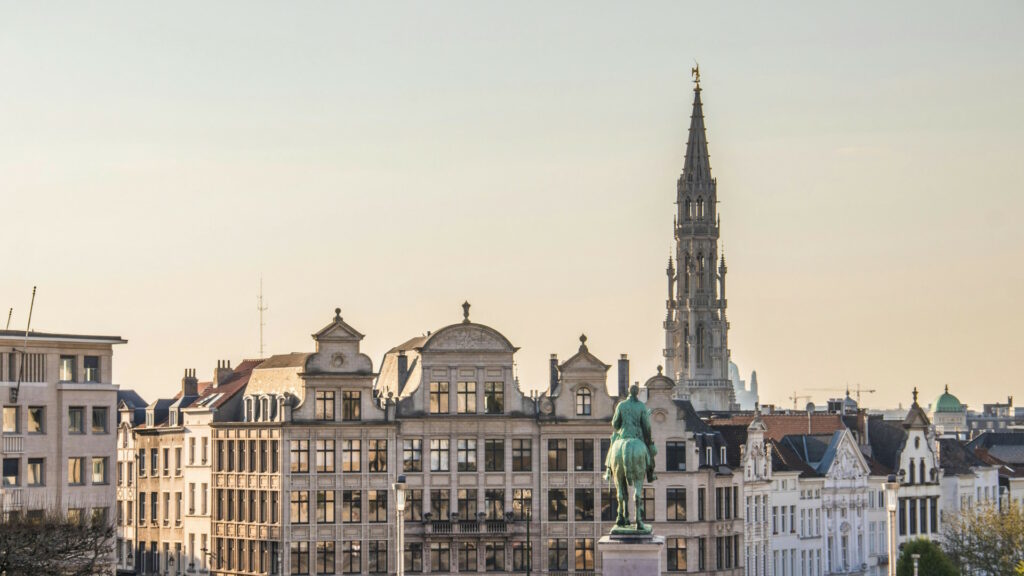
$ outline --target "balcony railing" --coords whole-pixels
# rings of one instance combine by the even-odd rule
[[[19,435],[3,435],[3,452],[6,454],[15,454],[24,452],[24,437]]]
[[[509,532],[509,523],[504,520],[457,520],[453,521],[445,520],[431,520],[424,523],[425,529],[428,534],[442,535],[453,534],[504,534]]]

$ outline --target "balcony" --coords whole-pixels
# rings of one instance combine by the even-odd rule
[[[3,435],[3,452],[6,454],[19,454],[24,452],[24,437],[20,435]]]
[[[2,488],[0,491],[0,509],[7,510],[21,508],[23,505],[23,489],[19,488]]]
[[[468,535],[497,535],[510,533],[511,519],[487,519],[482,515],[473,520],[453,518],[449,520],[432,520],[429,515],[425,515],[423,524],[426,535],[449,535],[453,534]]]

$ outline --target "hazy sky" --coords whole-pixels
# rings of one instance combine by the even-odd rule
[[[218,359],[255,357],[258,352],[257,287],[264,277],[267,353],[312,350],[311,334],[330,321],[334,308],[367,336],[362,345],[377,365],[386,350],[412,336],[460,320],[463,299],[473,303],[472,318],[500,330],[522,349],[517,358],[524,386],[544,385],[548,354],[572,355],[585,331],[591,351],[610,364],[624,351],[632,358],[633,379],[645,380],[662,360],[666,258],[692,95],[689,68],[700,61],[713,172],[718,179],[728,279],[730,348],[744,375],[757,368],[763,401],[788,404],[792,391],[860,384],[878,389],[869,405],[908,404],[913,385],[931,403],[946,383],[973,408],[1015,393],[1024,405],[1024,270],[1024,5],[1019,2],[819,3],[547,2],[245,3],[0,2],[0,308],[15,307],[13,327],[24,327],[32,284],[40,286],[33,326],[39,330],[119,334],[130,341],[115,352],[115,381],[151,398],[172,395],[186,366],[208,379]]]

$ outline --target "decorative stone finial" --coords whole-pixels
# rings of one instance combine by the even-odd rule
[[[463,311],[464,323],[470,323],[469,317],[470,303],[466,300],[462,305]]]
[[[663,371],[663,366],[659,365],[658,364],[657,369],[658,376],[661,376]]]
[[[341,311],[340,307],[336,307],[338,308],[335,308],[335,321],[341,321],[341,319],[342,319],[340,315]]]
[[[580,351],[587,351],[586,340],[587,342],[587,337],[585,334],[581,334],[579,338],[581,344],[580,345]]]
[[[913,390],[913,400],[915,404],[917,403],[918,399],[918,391],[916,385]]]
[[[945,393],[949,394],[949,387],[947,383],[945,386]]]

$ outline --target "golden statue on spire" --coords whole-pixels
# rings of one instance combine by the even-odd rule
[[[700,80],[700,75],[699,64],[695,62],[695,66],[691,70],[691,74],[696,84],[699,86]]]

